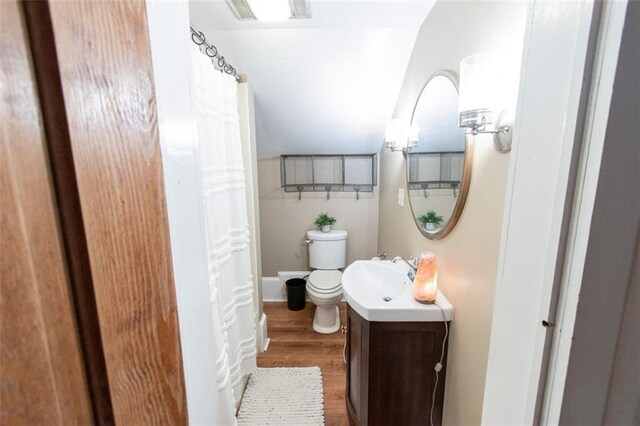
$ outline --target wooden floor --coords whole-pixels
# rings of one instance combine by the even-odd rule
[[[346,337],[340,332],[327,335],[320,334],[313,331],[312,326],[315,305],[307,301],[305,309],[301,311],[288,311],[286,303],[264,302],[264,309],[268,322],[268,336],[271,340],[267,351],[259,355],[257,361],[259,367],[299,367],[320,366],[322,373],[324,385],[325,409],[325,422],[327,426],[342,425],[348,425],[345,400],[346,372],[346,367],[343,360],[343,349]],[[346,325],[346,304],[340,304],[341,325]]]

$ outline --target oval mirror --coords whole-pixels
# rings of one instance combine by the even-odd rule
[[[439,239],[447,235],[455,226],[464,206],[470,182],[471,172],[472,150],[471,139],[466,138],[464,129],[459,127],[457,107],[458,101],[458,83],[455,74],[443,70],[432,76],[425,85],[416,103],[412,117],[411,124],[419,129],[417,145],[409,150],[406,155],[407,187],[411,208],[416,224],[422,233],[429,239]]]

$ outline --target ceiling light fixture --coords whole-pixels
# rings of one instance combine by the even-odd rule
[[[256,18],[260,21],[266,22],[287,21],[291,16],[291,10],[289,0],[248,0],[250,8]]]
[[[291,19],[305,19],[311,17],[311,13],[309,0],[225,0],[234,15],[238,20],[245,21],[253,21],[257,20],[265,22],[284,21]]]

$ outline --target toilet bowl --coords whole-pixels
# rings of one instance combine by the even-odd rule
[[[313,324],[313,328],[316,332],[324,334],[330,334],[340,330],[340,320],[339,309],[337,305],[342,299],[342,286],[341,282],[342,274],[339,270],[316,270],[311,273],[307,280],[306,289],[311,300],[316,306]]]
[[[309,266],[314,270],[308,277],[306,286],[307,292],[311,300],[316,306],[314,317],[313,328],[316,332],[325,334],[334,333],[340,329],[340,320],[338,304],[342,299],[342,274],[339,270],[345,267],[346,259],[346,242],[348,234],[343,230],[333,230],[329,232],[323,232],[311,230],[306,233],[309,249]]]

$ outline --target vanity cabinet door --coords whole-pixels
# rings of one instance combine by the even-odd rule
[[[435,381],[434,367],[442,355],[445,332],[444,322],[368,322],[348,305],[347,366],[347,377],[346,400],[350,424],[361,426],[394,425],[421,425],[428,424]],[[441,425],[445,383],[447,347],[445,345],[443,366],[439,376],[433,413],[433,425]]]
[[[369,347],[369,322],[360,317],[349,305],[347,319],[348,323],[347,346],[347,378],[346,401],[350,419],[354,425],[366,425],[368,420],[367,410],[368,394],[368,381],[369,363],[368,359]]]
[[[368,402],[368,425],[428,425],[436,375],[434,369],[440,358],[445,331],[444,322],[370,322],[370,328]],[[443,361],[443,367],[439,374],[433,414],[433,425],[441,425],[446,371],[446,362]]]

